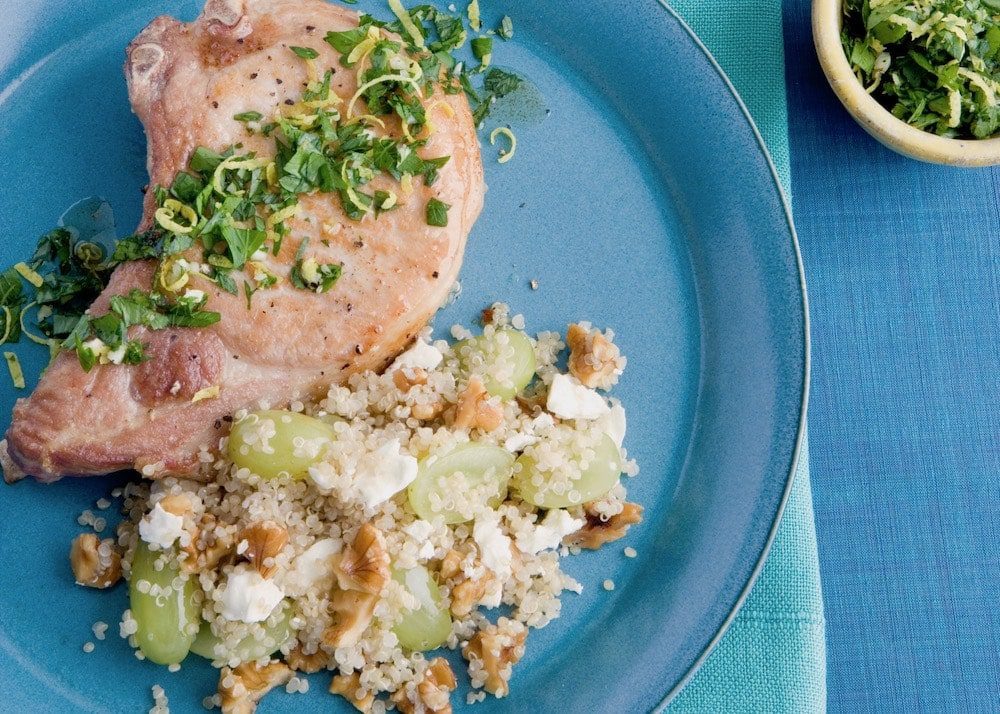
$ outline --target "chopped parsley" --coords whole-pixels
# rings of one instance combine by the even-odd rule
[[[396,19],[390,23],[362,14],[358,29],[327,33],[324,41],[340,54],[341,65],[358,68],[358,89],[352,97],[339,97],[331,89],[333,70],[322,71],[314,62],[320,55],[314,47],[288,47],[307,64],[309,79],[299,100],[267,120],[258,110],[235,113],[233,120],[274,142],[274,158],[259,156],[237,144],[220,152],[199,146],[169,186],[151,187],[155,204],[151,228],[118,240],[112,250],[80,239],[64,227],[41,236],[32,259],[0,273],[0,344],[17,342],[22,333],[54,350],[73,350],[85,371],[99,364],[139,364],[148,358],[142,340],[129,337],[130,329],[204,328],[220,321],[220,313],[208,309],[205,288],[212,284],[232,295],[244,294],[249,309],[253,294],[281,281],[265,264],[267,254],[278,255],[302,196],[321,193],[338,200],[348,218],[358,221],[394,209],[412,193],[415,180],[431,187],[450,157],[422,155],[431,130],[425,107],[436,92],[453,95],[464,91],[473,104],[476,126],[482,124],[494,101],[518,89],[520,77],[490,66],[494,49],[492,37],[479,35],[470,41],[464,17],[421,4],[406,11],[400,2],[390,1]],[[120,264],[140,259],[157,263],[151,286],[111,298],[108,312],[99,316],[86,313]],[[323,293],[335,288],[344,266],[305,255],[308,239],[300,242],[288,280],[295,288]],[[449,205],[433,197],[425,205],[426,224],[447,227]],[[389,177],[400,184],[400,191],[371,187],[378,177]],[[467,44],[479,66],[472,69],[455,55]],[[41,337],[23,330],[25,311],[31,309]],[[510,18],[504,17],[496,34],[507,40],[514,34]],[[478,2],[468,6],[469,24],[479,34]],[[399,120],[403,136],[385,130],[385,117]]]
[[[254,111],[247,111],[245,112],[239,113],[233,116],[233,119],[240,122],[259,122],[264,117],[261,113]]]
[[[317,51],[314,49],[306,47],[292,46],[291,45],[289,49],[299,57],[308,60],[316,59],[319,56]]]
[[[426,205],[426,221],[429,225],[439,227],[444,227],[448,225],[448,210],[451,206],[435,198],[430,198]]]
[[[1000,127],[1000,4],[992,0],[931,0],[919,3],[891,0],[876,3],[869,0],[845,0],[842,45],[855,74],[869,92],[898,118],[917,128],[943,136],[961,138],[985,138],[997,134]]]

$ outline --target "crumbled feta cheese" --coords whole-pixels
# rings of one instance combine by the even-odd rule
[[[330,463],[326,462],[321,462],[308,468],[308,473],[311,479],[320,490],[327,491],[333,490],[337,482],[337,475]]]
[[[511,452],[518,452],[538,441],[538,437],[531,434],[523,433],[515,433],[506,439],[504,443],[504,448]]]
[[[141,520],[139,524],[139,530],[140,538],[147,543],[156,545],[163,549],[169,548],[183,534],[183,518],[164,510],[158,502]]]
[[[366,508],[375,508],[408,486],[417,476],[417,461],[412,455],[401,453],[399,439],[392,439],[381,446],[360,466],[356,482],[356,488],[361,501]]]
[[[486,592],[480,601],[480,605],[489,609],[499,607],[502,602],[503,592],[503,586],[499,579],[495,578],[491,578],[488,582]]]
[[[426,520],[418,519],[404,527],[403,532],[410,536],[415,542],[421,542],[429,539],[434,529],[433,525]]]
[[[287,572],[282,583],[283,588],[288,595],[298,597],[304,594],[318,583],[331,580],[333,576],[333,556],[340,552],[343,546],[339,539],[325,538],[316,541],[293,561],[291,567]]]
[[[397,357],[390,367],[390,371],[403,368],[419,368],[427,370],[435,369],[443,359],[441,351],[434,346],[418,338],[410,348]]]
[[[192,289],[188,288],[185,292],[183,296],[184,301],[196,304],[202,301],[205,297],[204,291],[197,289]]]
[[[557,548],[565,536],[577,531],[585,525],[585,520],[574,518],[566,511],[561,509],[549,510],[543,521],[526,533],[517,537],[517,548],[525,553],[533,555],[545,550]]]
[[[625,411],[620,404],[615,403],[605,415],[601,417],[599,423],[604,432],[608,434],[619,448],[623,442],[626,431],[626,418]]]
[[[258,262],[266,260],[267,256],[267,252],[262,248],[260,248],[251,255],[250,259]]]
[[[605,415],[609,410],[608,404],[603,397],[594,390],[585,387],[569,376],[564,374],[557,374],[551,383],[546,406],[549,411],[564,419],[585,419],[590,420],[597,419]]]
[[[434,555],[436,549],[430,538],[434,530],[433,525],[427,521],[419,519],[401,529],[418,545],[417,557],[421,560],[426,560],[430,558]]]
[[[267,619],[276,606],[284,599],[285,593],[273,582],[264,578],[255,570],[244,567],[233,571],[229,576],[222,590],[220,597],[222,608],[220,614],[226,619],[232,621],[240,621],[248,623],[261,622]]]
[[[477,517],[473,527],[473,539],[479,547],[481,560],[483,564],[503,580],[507,579],[511,572],[511,564],[512,556],[510,547],[511,541],[509,537],[503,534],[499,526],[499,517],[494,511],[489,511]]]

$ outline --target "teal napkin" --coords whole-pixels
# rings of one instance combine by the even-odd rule
[[[699,671],[669,707],[668,712],[818,712],[826,709],[825,636],[823,610],[806,447],[802,450],[790,498],[768,558],[757,581],[732,625]],[[781,8],[781,0],[673,0],[672,4],[711,51],[741,94],[768,146],[787,194],[791,195],[789,151]]]

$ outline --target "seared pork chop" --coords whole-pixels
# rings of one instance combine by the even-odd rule
[[[84,372],[73,353],[62,353],[47,370],[31,397],[18,401],[7,437],[11,458],[27,473],[43,480],[145,467],[147,475],[196,473],[198,448],[223,434],[223,417],[265,401],[275,406],[343,380],[354,371],[383,368],[421,329],[446,298],[460,268],[466,237],[481,209],[484,189],[479,148],[470,109],[464,95],[438,93],[424,105],[434,129],[422,151],[426,157],[450,156],[431,187],[417,181],[395,210],[350,221],[334,194],[303,195],[278,256],[267,255],[267,267],[280,278],[277,286],[255,294],[249,310],[243,295],[230,295],[208,279],[193,277],[192,285],[208,294],[207,309],[221,313],[221,321],[207,328],[150,330],[132,326],[129,336],[145,343],[148,361],[136,366],[105,364]],[[307,80],[306,65],[288,47],[308,47],[317,51],[316,65],[335,69],[331,88],[345,100],[356,92],[357,72],[340,66],[340,57],[322,38],[325,33],[358,27],[358,14],[320,0],[209,0],[199,18],[189,25],[168,17],[157,18],[129,45],[125,70],[131,102],[147,133],[150,185],[169,185],[200,145],[219,152],[238,142],[260,156],[274,155],[274,141],[258,133],[251,136],[233,115],[251,110],[270,117],[277,107],[299,100]],[[318,261],[343,264],[342,277],[328,293],[293,288],[288,279],[298,245],[305,237]],[[141,261],[121,265],[89,314],[106,313],[112,296],[150,288],[156,263]],[[451,205],[446,227],[428,226],[424,207],[432,197]],[[146,196],[141,230],[153,225],[156,204],[151,191]],[[192,400],[203,389],[219,386],[217,397]]]

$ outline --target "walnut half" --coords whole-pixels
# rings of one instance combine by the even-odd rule
[[[457,683],[453,673],[447,661],[443,657],[439,657],[430,662],[424,675],[412,693],[408,693],[406,688],[399,689],[392,696],[392,700],[401,714],[415,714],[419,711],[429,714],[451,714],[450,693],[456,688]],[[410,698],[414,695],[417,702]]]
[[[275,687],[287,683],[293,675],[292,670],[283,662],[272,662],[262,667],[253,662],[241,664],[233,670],[226,666],[221,670],[218,689],[221,701],[222,714],[253,714],[260,699]]]
[[[505,697],[509,692],[509,683],[513,666],[523,656],[527,630],[521,623],[501,617],[496,625],[488,625],[479,630],[462,649],[463,656],[469,661],[469,673],[474,683],[481,679],[486,690],[498,697]]]
[[[79,585],[101,589],[110,587],[119,581],[122,575],[121,562],[121,554],[112,539],[99,540],[94,533],[85,533],[80,535],[73,541],[69,557],[75,580]]]
[[[330,662],[330,655],[321,649],[317,649],[314,653],[306,654],[303,650],[301,642],[285,656],[286,663],[294,670],[310,674],[318,672],[327,669]]]
[[[354,590],[374,595],[379,595],[389,580],[389,558],[382,533],[370,523],[365,523],[358,531],[353,541],[338,558],[335,567],[335,573],[341,590]]]
[[[331,623],[323,633],[323,642],[326,646],[335,648],[356,645],[373,618],[378,596],[354,590],[343,590],[335,589],[330,598],[329,609],[332,618]]]
[[[503,421],[503,414],[502,409],[490,400],[490,395],[481,379],[477,377],[472,377],[466,388],[459,396],[454,418],[453,427],[457,429],[463,429],[478,428],[487,432],[497,429]]]
[[[570,349],[568,364],[569,372],[579,380],[585,387],[608,389],[616,383],[626,363],[618,348],[600,331],[589,327],[589,324],[570,324],[567,331],[567,343]]]
[[[257,522],[243,529],[237,539],[238,544],[246,540],[247,546],[242,555],[257,571],[264,578],[270,578],[278,570],[273,561],[286,545],[289,538],[288,531],[282,526],[272,521]]]
[[[375,699],[374,693],[361,686],[359,673],[354,672],[349,675],[335,675],[332,679],[329,689],[331,693],[341,695],[346,699],[360,712],[370,712]]]
[[[606,543],[615,541],[625,536],[629,527],[642,521],[643,507],[634,503],[625,503],[621,512],[604,521],[594,507],[592,502],[584,505],[586,525],[579,530],[566,536],[563,541],[564,545],[581,547],[587,549],[597,549]]]

